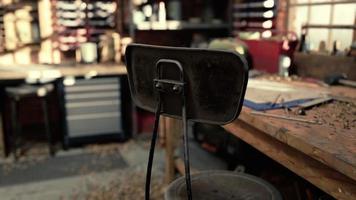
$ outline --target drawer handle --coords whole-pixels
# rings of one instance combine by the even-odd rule
[[[118,112],[109,112],[105,113],[99,113],[91,114],[75,115],[69,116],[68,115],[67,120],[80,120],[93,119],[108,118],[119,117],[120,115],[120,113]]]

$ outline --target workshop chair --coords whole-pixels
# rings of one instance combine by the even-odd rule
[[[259,178],[248,174],[228,171],[206,171],[190,175],[189,154],[188,136],[187,125],[189,121],[221,125],[230,123],[237,118],[241,111],[248,79],[248,68],[245,59],[239,54],[229,51],[154,46],[135,44],[131,44],[126,49],[126,62],[131,93],[134,101],[139,107],[155,113],[155,119],[147,168],[145,199],[150,200],[150,185],[151,173],[160,115],[182,119],[183,129],[185,176],[178,179],[171,183],[165,194],[165,200],[211,200],[223,199],[260,200],[282,200],[279,192],[271,185]]]
[[[52,135],[50,129],[50,125],[48,111],[48,97],[52,90],[53,92],[53,85],[51,84],[34,85],[24,84],[24,85],[13,87],[8,87],[5,89],[6,93],[10,100],[11,112],[11,127],[12,132],[10,138],[10,148],[13,153],[16,161],[18,158],[18,150],[21,144],[19,140],[21,135],[21,125],[19,116],[20,116],[19,110],[19,106],[22,100],[29,97],[37,97],[41,101],[42,113],[43,111],[44,128],[48,145],[50,155],[53,156],[55,153],[54,148],[52,142]]]

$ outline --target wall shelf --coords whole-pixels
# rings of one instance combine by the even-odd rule
[[[183,30],[188,29],[186,30],[203,29],[227,29],[229,28],[229,24],[225,23],[195,23],[183,21],[178,21],[168,20],[170,21],[162,22],[142,22],[138,24],[135,24],[135,29],[138,30]]]

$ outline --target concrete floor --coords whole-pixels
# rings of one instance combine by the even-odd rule
[[[129,180],[136,177],[139,186],[133,186],[139,188],[139,192],[130,192],[134,194],[136,193],[137,197],[126,197],[125,199],[141,199],[144,187],[144,176],[146,169],[146,165],[148,154],[149,141],[140,139],[142,140],[131,140],[125,143],[117,144],[120,155],[126,164],[124,167],[112,168],[108,170],[99,170],[92,171],[88,170],[84,173],[80,172],[69,176],[53,178],[49,180],[43,180],[31,182],[14,184],[0,187],[0,200],[54,200],[58,199],[62,200],[71,199],[117,199],[116,195],[108,195],[111,193],[121,192],[120,195],[125,193],[124,189],[120,189],[120,184],[113,184],[121,181],[125,186],[124,182],[135,182]],[[164,166],[164,154],[162,149],[156,147],[154,167],[153,172],[155,177],[159,177],[158,180],[160,182],[163,176]],[[66,151],[61,151],[57,153],[56,158],[63,158],[67,156],[81,156],[88,152],[86,148],[79,148]],[[106,148],[105,145],[97,145],[93,148],[99,156],[103,156],[101,150]],[[10,161],[6,160],[1,160],[0,165],[4,167]],[[107,197],[99,197],[103,190]],[[48,162],[55,158],[45,158]],[[24,174],[24,176],[33,176],[33,174]],[[85,167],[86,163],[80,163]],[[14,170],[20,170],[16,168]],[[66,165],[66,163],[61,164]],[[119,199],[124,199],[120,197]]]

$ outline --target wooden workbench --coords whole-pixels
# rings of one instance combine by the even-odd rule
[[[91,77],[95,76],[118,75],[122,75],[127,73],[126,68],[123,64],[104,64],[82,65],[71,65],[60,65],[56,66],[52,65],[22,65],[4,66],[0,66],[0,83],[2,83],[0,86],[6,85],[7,81],[18,80],[23,80],[45,78],[51,78],[55,79],[64,77],[69,76],[75,76],[73,77],[82,76],[87,76]],[[0,111],[0,156],[4,156],[4,136],[2,120],[2,114]]]
[[[231,123],[224,126],[225,129],[263,153],[319,188],[337,199],[342,199],[349,200],[356,199],[356,128],[355,126],[356,114],[352,113],[348,120],[348,124],[343,124],[343,118],[335,115],[341,113],[345,110],[337,110],[339,107],[321,106],[323,107],[313,109],[307,112],[307,116],[301,116],[305,119],[310,120],[321,118],[322,124],[312,124],[254,115],[251,113],[251,109],[244,107],[238,119]],[[177,142],[174,138],[176,138],[180,131],[177,127],[178,121],[171,119],[164,119],[166,129],[163,131],[165,135],[165,146],[167,150],[166,162],[166,180],[171,181],[175,166],[173,156],[174,148]],[[341,95],[351,97],[351,101],[356,99],[356,90],[351,88],[339,87],[333,87],[328,89],[335,95]],[[279,110],[267,111],[270,113],[285,115],[285,110]]]

